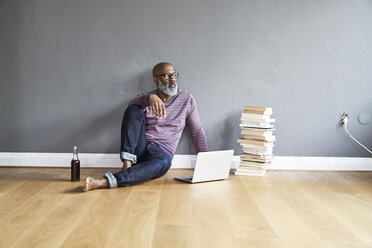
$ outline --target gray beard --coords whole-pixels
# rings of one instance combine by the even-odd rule
[[[160,90],[165,94],[169,96],[173,96],[177,94],[178,87],[177,83],[173,83],[176,85],[174,88],[169,87],[171,86],[169,84],[168,86],[164,84],[159,80],[157,85]]]

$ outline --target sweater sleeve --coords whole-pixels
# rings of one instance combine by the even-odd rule
[[[190,111],[188,114],[186,118],[186,122],[189,127],[189,128],[192,138],[194,144],[197,152],[201,152],[208,151],[208,146],[206,136],[204,131],[202,127],[198,111],[197,106],[195,99],[191,96],[191,102]]]
[[[149,99],[150,95],[148,94],[139,94],[141,95],[137,95],[134,99],[129,102],[128,106],[135,104],[136,104],[142,107],[142,108],[146,108],[149,104]]]

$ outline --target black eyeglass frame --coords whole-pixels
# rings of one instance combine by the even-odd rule
[[[155,75],[155,77],[163,76],[164,77],[167,79],[171,77],[179,78],[177,77],[179,77],[179,73],[177,72],[173,72],[175,73],[167,73],[159,75]]]

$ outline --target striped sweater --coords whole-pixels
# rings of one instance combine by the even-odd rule
[[[137,95],[135,99],[131,100],[128,105],[136,104],[145,109],[146,120],[145,131],[146,140],[158,144],[162,150],[172,158],[173,158],[183,130],[186,124],[188,125],[197,152],[208,151],[207,141],[204,130],[203,130],[198,112],[195,99],[186,91],[178,90],[177,94],[170,99],[171,100],[164,101],[166,112],[166,118],[156,118],[153,114],[149,102],[149,96],[157,93],[157,89],[144,94]]]

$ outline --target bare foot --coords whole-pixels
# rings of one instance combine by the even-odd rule
[[[124,164],[123,165],[122,170],[129,169],[127,168],[132,167]]]
[[[91,177],[87,177],[85,181],[84,191],[87,192],[85,191],[93,190],[98,188],[102,188],[108,186],[108,182],[106,178],[96,179],[95,179]]]
[[[132,162],[128,160],[124,160],[123,165],[123,170],[128,168],[132,166]]]

